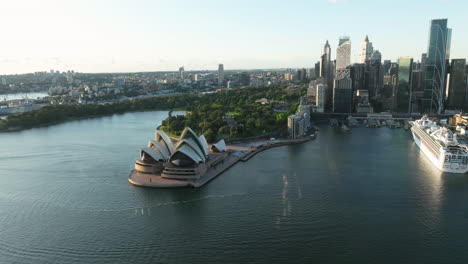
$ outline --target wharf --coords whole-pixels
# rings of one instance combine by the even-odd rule
[[[227,146],[228,151],[223,153],[218,154],[210,161],[206,163],[207,168],[206,172],[200,178],[192,180],[183,180],[162,178],[160,174],[148,174],[132,170],[129,176],[128,180],[131,184],[144,187],[165,188],[172,188],[191,187],[198,188],[203,186],[233,166],[240,161],[246,162],[258,153],[271,148],[288,145],[304,143],[314,139],[314,137],[306,137],[308,138],[283,140],[263,141],[259,141],[252,143],[248,143],[232,145]]]

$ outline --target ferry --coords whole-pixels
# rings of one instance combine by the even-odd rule
[[[436,168],[444,172],[455,173],[466,173],[468,170],[468,149],[465,145],[458,143],[457,136],[450,130],[444,127],[439,126],[433,121],[429,120],[427,116],[423,116],[421,119],[410,123],[412,125],[411,129],[415,143]]]

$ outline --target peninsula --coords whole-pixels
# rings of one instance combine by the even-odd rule
[[[280,140],[276,139],[262,140],[257,140],[253,142],[243,142],[231,145],[227,145],[223,139],[216,143],[208,145],[204,135],[199,136],[191,129],[186,127],[178,139],[172,138],[158,128],[155,132],[155,139],[149,141],[148,145],[140,150],[140,159],[135,162],[135,169],[131,171],[128,179],[130,183],[137,186],[163,188],[192,187],[200,187],[207,183],[240,161],[246,161],[258,153],[269,148],[292,144],[303,143],[315,138],[315,135],[298,139],[288,139]]]

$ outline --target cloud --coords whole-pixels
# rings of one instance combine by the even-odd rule
[[[334,3],[337,3],[347,2],[347,0],[328,0],[328,2],[336,4]]]

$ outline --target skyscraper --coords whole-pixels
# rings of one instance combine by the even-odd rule
[[[314,75],[315,79],[316,79],[320,77],[320,64],[321,62],[319,61],[315,63],[314,67],[315,77]]]
[[[413,58],[407,57],[402,57],[398,59],[398,65],[397,80],[394,97],[394,111],[400,113],[410,113],[411,111],[410,107],[411,99],[411,83],[412,72]]]
[[[328,76],[328,74],[331,58],[331,51],[330,46],[328,40],[327,40],[325,45],[323,48],[321,57],[320,70],[320,77],[324,77]]]
[[[224,79],[224,68],[223,64],[219,64],[218,67],[218,83],[221,84],[223,83]]]
[[[339,69],[344,69],[352,63],[350,63],[351,59],[351,43],[349,37],[345,36],[346,37],[340,37],[339,41],[339,45],[337,49],[336,60],[336,71],[341,70]]]
[[[445,89],[447,69],[447,60],[449,56],[451,39],[451,29],[447,28],[447,19],[439,19],[431,21],[429,42],[426,63],[424,73],[425,77],[424,86],[424,96],[422,104],[422,111],[432,113],[442,113],[444,106]]]
[[[360,63],[364,63],[370,59],[373,52],[373,46],[371,42],[369,42],[369,39],[367,35],[366,36],[362,44],[360,59]]]
[[[465,98],[468,96],[467,91],[467,81],[465,73],[466,59],[452,59],[450,69],[449,86],[447,102],[447,108],[453,110],[463,110],[465,102]]]
[[[179,77],[182,81],[184,78],[184,67],[183,66],[179,68]]]
[[[353,85],[351,77],[351,73],[350,69],[338,69],[336,75],[334,82],[333,95],[333,112],[338,113],[351,113],[352,109],[352,105],[353,97],[352,99],[353,92],[352,85]]]
[[[320,70],[320,77],[324,78],[325,82],[325,109],[328,111],[332,110],[333,85],[333,67],[334,65],[331,60],[331,49],[328,40],[327,40],[322,52]]]

